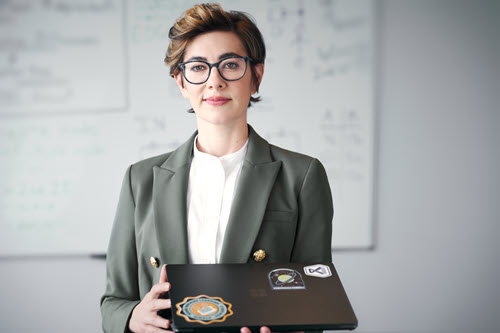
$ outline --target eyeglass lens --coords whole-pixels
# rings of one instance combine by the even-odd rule
[[[221,76],[226,80],[237,80],[243,77],[245,73],[246,69],[246,63],[245,59],[241,58],[229,58],[220,62],[218,69]],[[208,78],[210,74],[210,68],[208,64],[204,62],[189,62],[185,64],[184,75],[188,81],[195,84],[205,82]]]

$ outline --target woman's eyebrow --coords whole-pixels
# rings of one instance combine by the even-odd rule
[[[198,56],[193,56],[195,57],[192,57],[186,60],[185,62],[194,61],[207,61],[207,58]]]
[[[227,52],[229,53],[225,53],[219,56],[219,60],[220,60],[231,57],[240,57],[240,55],[233,52]]]
[[[232,52],[228,52],[219,56],[218,59],[220,60],[232,57],[240,57],[240,55],[236,53]],[[185,61],[185,62],[192,61],[203,61],[207,62],[207,58],[199,56],[194,56]]]

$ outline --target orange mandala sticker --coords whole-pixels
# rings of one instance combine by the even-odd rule
[[[177,315],[182,316],[186,321],[193,322],[197,322],[203,324],[210,324],[214,322],[224,322],[228,316],[233,315],[232,304],[224,301],[221,297],[212,297],[205,295],[200,295],[193,297],[187,297],[181,302],[176,304],[177,310]]]

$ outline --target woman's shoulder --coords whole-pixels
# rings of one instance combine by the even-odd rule
[[[324,178],[326,175],[326,171],[324,166],[317,158],[304,154],[286,149],[270,144],[270,150],[273,160],[277,161],[281,161],[281,172],[294,179],[302,180],[309,175],[319,175]]]
[[[146,172],[149,173],[154,167],[158,166],[158,167],[162,165],[170,156],[173,152],[172,151],[170,152],[164,153],[159,155],[147,158],[144,159],[139,161],[132,164],[131,167],[134,171],[134,173],[142,173]]]
[[[134,187],[151,186],[153,179],[154,172],[153,171],[155,167],[161,167],[169,158],[173,152],[163,153],[163,154],[147,158],[134,163],[130,165],[127,171],[133,188]]]
[[[306,181],[313,184],[328,184],[328,178],[325,167],[323,165],[317,158],[304,154],[289,150],[276,146],[270,144],[270,150],[274,160],[277,161],[281,161],[281,171],[284,180],[285,179],[295,185],[300,184],[299,189],[303,187]]]
[[[249,139],[253,146],[251,160],[255,159],[257,161],[268,160],[269,152],[271,161],[281,161],[284,165],[290,164],[300,168],[307,167],[315,160],[315,158],[299,152],[293,151],[274,145],[261,136],[249,125]]]
[[[305,154],[293,151],[271,144],[269,144],[270,148],[271,155],[275,161],[282,161],[286,165],[293,165],[297,167],[306,168],[314,161],[317,160],[316,158]]]

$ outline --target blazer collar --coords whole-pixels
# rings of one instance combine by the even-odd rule
[[[249,137],[248,148],[242,168],[232,205],[220,260],[221,263],[245,263],[250,257],[253,245],[257,237],[270,194],[282,162],[272,160],[269,143],[258,135],[249,124]],[[153,208],[157,239],[161,254],[165,263],[182,264],[189,262],[187,232],[187,207],[186,203],[189,174],[193,153],[193,145],[197,130],[186,142],[173,152],[161,166],[154,167],[153,194]]]
[[[246,263],[252,254],[251,252],[259,231],[267,205],[270,194],[281,166],[281,161],[273,161],[269,143],[258,135],[249,124],[249,137],[248,150],[242,168],[233,201],[227,227],[224,238],[220,261],[222,263]]]
[[[189,262],[189,258],[188,251],[186,201],[190,167],[192,159],[192,151],[193,143],[197,133],[196,131],[187,141],[174,151],[170,155],[162,165],[153,167],[153,204],[154,220],[156,231],[157,243],[164,263],[175,264],[185,264]]]
[[[256,133],[252,126],[248,125],[249,140],[247,153],[244,159],[253,164],[264,164],[273,162],[270,151],[270,146],[268,142]],[[172,153],[166,161],[160,167],[172,171],[191,163],[193,154],[193,149],[194,141],[199,131],[195,131],[189,139],[175,150]]]
[[[195,131],[188,140],[171,153],[169,157],[161,166],[161,168],[174,172],[180,168],[185,168],[186,164],[190,165],[192,160],[193,154],[193,149],[194,141],[199,131]]]

